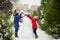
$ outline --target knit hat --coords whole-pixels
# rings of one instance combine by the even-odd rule
[[[38,16],[34,16],[34,18],[38,18]]]

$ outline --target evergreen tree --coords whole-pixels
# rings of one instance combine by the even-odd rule
[[[59,17],[60,11],[59,13],[60,9],[59,7],[60,7],[59,3],[60,5],[60,1],[58,0],[51,0],[48,2],[47,3],[45,6],[44,11],[44,18],[46,22],[48,27],[47,30],[49,33],[50,31],[50,35],[51,34],[56,38],[60,37],[60,31],[59,33],[60,29],[60,20],[59,22],[60,18],[60,15]]]
[[[9,21],[11,13],[13,12],[11,12],[12,8],[12,5],[10,1],[11,0],[0,0],[0,40],[12,40],[12,23]]]

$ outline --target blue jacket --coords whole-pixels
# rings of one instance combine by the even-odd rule
[[[19,15],[18,12],[15,16],[14,14],[14,26],[15,28],[19,28],[19,19],[21,19],[23,17],[21,16],[22,14]]]

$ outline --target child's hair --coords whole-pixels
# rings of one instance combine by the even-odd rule
[[[16,11],[15,9],[13,14],[16,15]]]

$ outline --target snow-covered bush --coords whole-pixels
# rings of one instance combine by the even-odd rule
[[[0,40],[12,40],[11,36],[12,38],[12,27],[13,23],[9,22],[10,17],[11,13],[12,5],[10,1],[8,0],[0,0]]]

